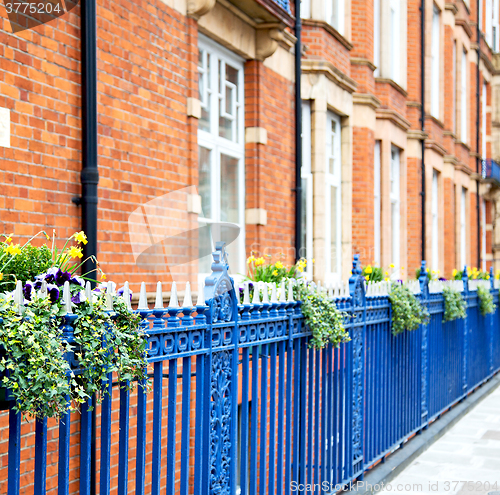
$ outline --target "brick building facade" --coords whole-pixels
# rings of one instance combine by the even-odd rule
[[[209,270],[206,260],[197,261],[208,241],[204,227],[228,221],[239,226],[240,235],[230,248],[233,273],[244,273],[246,256],[252,251],[295,259],[295,232],[294,7],[268,0],[153,0],[147,3],[112,0],[97,3],[98,164],[99,170],[98,256],[110,277],[120,282],[128,279],[136,289],[141,280],[193,279]],[[302,252],[309,260],[309,274],[328,283],[348,277],[353,253],[361,253],[362,263],[395,264],[402,276],[413,274],[421,259],[422,148],[425,167],[425,257],[432,268],[448,275],[464,264],[488,268],[498,256],[500,229],[495,229],[498,183],[482,173],[482,160],[500,157],[496,136],[499,128],[498,0],[481,0],[480,39],[477,43],[477,2],[425,0],[424,124],[422,128],[421,0],[304,0],[301,5],[303,27],[301,77],[303,154],[302,159]],[[82,98],[80,8],[42,26],[13,34],[4,8],[0,7],[0,230],[25,239],[40,229],[56,229],[61,240],[81,227],[81,211],[72,199],[80,194]],[[184,246],[172,240],[191,230],[193,241]],[[149,250],[160,257],[141,264],[140,255]],[[479,54],[479,121],[476,100],[478,50]]]

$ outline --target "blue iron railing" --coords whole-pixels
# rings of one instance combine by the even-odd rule
[[[483,179],[491,179],[495,180],[500,184],[500,165],[495,160],[489,159],[485,159],[487,160],[482,160],[482,166],[481,175]]]
[[[289,0],[272,0],[287,12],[290,12],[290,4]]]
[[[138,310],[148,335],[153,392],[149,395],[141,388],[133,392],[109,388],[111,394],[97,409],[97,449],[100,495],[106,495],[117,489],[118,495],[129,493],[160,495],[284,494],[294,493],[301,483],[321,483],[327,494],[362,476],[372,466],[497,372],[500,366],[500,310],[484,318],[479,312],[477,295],[464,279],[464,295],[467,305],[467,319],[443,323],[444,302],[442,294],[430,293],[423,261],[419,298],[431,314],[430,324],[394,337],[391,332],[391,309],[387,295],[367,295],[357,256],[354,260],[348,295],[336,297],[335,304],[349,315],[346,322],[352,340],[336,348],[314,349],[309,346],[311,331],[305,326],[299,303],[282,287],[279,299],[240,305],[229,274],[223,246],[217,246],[211,275],[206,281],[205,304],[163,307],[161,295],[152,311],[143,300]],[[26,473],[30,466],[21,461],[21,448],[32,448],[26,433],[21,444],[21,415],[8,411],[8,495],[19,495],[21,483],[34,483],[36,494],[45,494],[47,485],[62,495],[91,493],[91,402],[78,414],[69,414],[58,425],[37,420],[34,435],[34,474]],[[491,289],[497,304],[499,295],[492,282]],[[47,482],[47,473],[58,481]],[[78,448],[77,461],[70,460]]]

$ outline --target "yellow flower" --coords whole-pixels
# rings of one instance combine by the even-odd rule
[[[7,243],[11,243],[12,241],[12,235],[14,234],[10,234],[10,235],[6,237],[5,242]]]
[[[265,263],[265,259],[262,257],[255,259],[255,264],[256,266],[263,265]]]
[[[369,277],[367,274],[365,277],[366,282],[367,281],[369,281]]]
[[[0,273],[0,281],[3,280],[3,275],[4,274]]]
[[[83,243],[84,245],[88,243],[87,238],[83,230],[79,232],[76,232],[73,236],[75,240],[79,243]]]
[[[12,244],[8,246],[4,249],[10,254],[13,255],[20,254],[21,252],[21,250],[19,244],[13,245]]]
[[[404,269],[403,265],[401,268],[402,272]]]
[[[387,282],[390,280],[389,277],[386,277],[385,280]]]
[[[275,276],[278,276],[278,270],[275,270],[271,273]]]
[[[247,260],[247,264],[251,264],[250,263],[255,261],[255,258],[252,254]]]
[[[490,278],[490,276],[488,275],[486,275],[486,279],[489,280]]]
[[[298,267],[297,265],[297,269],[299,272],[303,272],[304,269],[302,265],[301,267],[300,263]]]
[[[388,271],[386,271],[385,274],[387,277],[389,275]]]
[[[315,263],[315,259],[313,257],[312,261],[313,265]]]
[[[372,272],[373,271],[371,266],[369,264],[366,268],[365,266],[365,270],[364,270],[366,274],[371,274]]]
[[[458,272],[457,269],[453,269],[452,274],[453,278],[454,277],[456,276]]]
[[[101,276],[99,277],[103,280],[106,279],[106,276],[104,272],[101,272]]]
[[[389,268],[393,269],[395,266],[392,262],[389,266]]]
[[[285,266],[280,262],[282,261],[277,261],[279,262],[276,262],[275,266],[277,269],[281,269]]]
[[[81,248],[73,246],[69,249],[68,254],[73,258],[82,258],[83,254]]]

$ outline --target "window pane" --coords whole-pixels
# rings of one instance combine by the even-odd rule
[[[225,69],[226,67],[226,80],[230,82],[236,86],[238,85],[238,70],[226,64]]]
[[[221,221],[226,222],[239,223],[239,204],[238,177],[239,173],[238,166],[238,159],[229,156],[221,153]]]
[[[209,132],[210,130],[210,55],[200,49],[198,62],[199,72],[199,97],[202,107],[201,117],[199,120],[199,129]],[[206,54],[206,58],[204,59],[204,54]]]
[[[308,179],[301,179],[301,186],[302,190],[301,193],[301,226],[302,224],[301,233],[301,240],[299,256],[302,257],[306,257],[311,254],[307,252],[307,212],[307,205],[308,183]]]
[[[336,274],[339,253],[337,252],[338,242],[339,240],[337,234],[337,216],[339,212],[337,210],[337,188],[331,185],[330,190],[330,240],[331,262],[331,272]]]
[[[203,215],[206,218],[211,218],[212,213],[211,202],[211,152],[209,149],[199,146],[199,172],[198,191],[201,196]]]
[[[200,227],[198,230],[198,250],[199,254],[198,269],[199,273],[211,273],[211,266],[212,258],[211,254],[206,254],[212,252],[213,248],[210,231],[210,226],[206,224],[200,222]]]

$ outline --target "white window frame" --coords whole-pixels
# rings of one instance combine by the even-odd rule
[[[436,5],[433,6],[432,29],[431,52],[432,63],[431,61],[431,115],[439,120],[440,116],[440,16],[440,12]]]
[[[300,5],[300,14],[301,18],[308,19],[311,17],[311,5],[310,0],[301,0]]]
[[[493,4],[492,0],[485,0],[486,2],[485,11],[486,15],[485,24],[485,33],[486,41],[491,48],[493,44],[493,19],[494,15],[493,10]]]
[[[238,252],[238,260],[229,259],[232,274],[245,273],[245,170],[244,161],[245,157],[244,124],[244,71],[243,60],[228,50],[200,34],[199,39],[199,49],[210,53],[210,81],[208,81],[208,71],[200,71],[205,80],[207,90],[205,95],[201,95],[202,106],[210,106],[210,132],[198,128],[198,146],[211,150],[211,188],[212,192],[210,200],[212,213],[210,219],[203,216],[198,217],[200,225],[207,225],[221,222],[221,158],[222,154],[238,159],[238,203],[239,216],[238,225],[240,229],[240,234],[236,240]],[[235,141],[219,136],[219,102],[225,98],[225,93],[220,91],[218,62],[221,60],[223,71],[226,63],[238,70],[238,81],[237,96],[233,104],[233,109],[235,117]],[[199,273],[199,280],[203,282],[208,273]]]
[[[374,0],[374,47],[373,62],[376,67],[374,73],[374,77],[380,77],[381,46],[381,0]]]
[[[375,245],[374,254],[374,260],[377,265],[381,267],[381,141],[375,141],[374,172],[374,241]]]
[[[463,186],[461,190],[460,211],[460,258],[461,264],[460,269],[462,270],[467,263],[466,248],[466,209],[467,195],[467,191]]]
[[[313,276],[313,184],[313,178],[311,166],[311,106],[309,101],[302,101],[302,166],[301,170],[302,188],[302,195],[305,195],[306,201],[306,224],[301,227],[305,229],[306,239],[306,256],[307,264],[304,273],[306,279],[311,280]],[[298,254],[302,257],[302,252]],[[306,184],[304,188],[304,181]]]
[[[391,38],[390,41],[390,76],[393,81],[400,84],[401,76],[400,43],[401,23],[400,0],[390,0],[389,18]]]
[[[395,266],[394,276],[398,276],[400,268],[400,224],[401,220],[400,203],[400,170],[401,166],[400,159],[400,149],[393,145],[391,149],[390,186],[391,218],[391,248],[392,262]]]
[[[438,172],[433,168],[432,185],[432,203],[431,207],[432,221],[432,226],[431,224],[432,232],[431,238],[432,248],[432,268],[435,272],[440,269],[439,264],[439,186],[438,180],[439,182]]]
[[[341,34],[344,35],[344,26],[345,22],[344,18],[345,14],[345,0],[325,0],[325,11],[326,21],[333,27]]]
[[[482,198],[481,205],[481,222],[482,226],[481,239],[481,265],[482,265],[481,269],[486,272],[486,201]]]
[[[462,143],[467,143],[468,139],[467,130],[468,123],[467,100],[467,53],[464,49],[462,52],[461,71],[461,134],[460,139]]]
[[[326,139],[327,148],[326,151],[326,203],[325,207],[326,215],[326,273],[327,283],[335,283],[342,280],[342,211],[341,170],[342,166],[341,153],[341,121],[340,117],[332,112],[328,111],[327,116]],[[331,187],[335,187],[337,191],[335,208],[336,222],[336,266],[332,266],[332,254],[331,247],[332,243],[331,220],[332,201],[331,194]],[[330,159],[334,159],[334,173],[330,173]],[[336,130],[335,135],[332,131],[332,122],[336,122]],[[333,151],[331,144],[333,141]]]
[[[499,24],[500,10],[499,0],[493,0],[493,17],[492,38],[492,42],[491,47],[494,52],[499,52],[499,43],[500,31],[499,33],[500,28]]]
[[[486,136],[487,130],[486,107],[487,107],[486,102],[487,88],[485,82],[483,82],[482,89],[482,99],[481,103],[482,119],[482,134],[481,136],[482,158],[484,161],[487,157]]]

